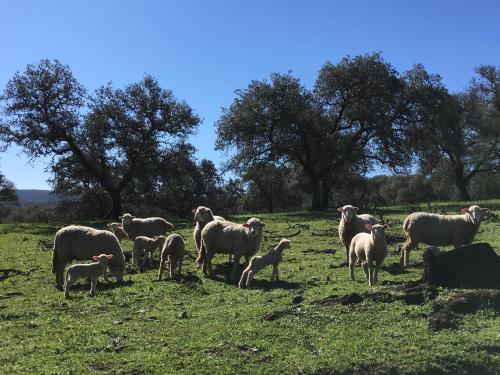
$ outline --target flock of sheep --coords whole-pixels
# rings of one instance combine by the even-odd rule
[[[141,267],[147,263],[151,264],[152,256],[156,249],[161,249],[158,280],[161,280],[163,271],[168,267],[170,278],[181,273],[186,244],[181,235],[173,233],[166,237],[166,233],[175,229],[172,224],[159,217],[141,219],[124,213],[121,223],[108,224],[110,231],[81,226],[68,226],[61,229],[55,234],[53,256],[53,271],[56,275],[56,286],[64,291],[65,298],[69,298],[69,289],[80,278],[89,278],[91,282],[90,294],[94,294],[98,277],[103,275],[106,281],[106,268],[110,269],[118,282],[122,282],[126,264],[121,243],[126,237],[133,241],[132,262]],[[192,210],[196,224],[193,234],[198,253],[197,263],[206,275],[212,275],[212,258],[217,253],[228,254],[233,263],[231,280],[236,281],[241,256],[245,258],[247,266],[241,276],[238,284],[240,288],[249,287],[254,276],[261,269],[269,265],[273,266],[271,281],[278,280],[283,250],[290,247],[290,240],[283,239],[263,256],[255,256],[261,244],[265,224],[259,218],[252,218],[243,224],[233,223],[213,214],[209,208],[201,206]],[[420,243],[436,246],[452,245],[456,247],[471,242],[478,231],[483,214],[488,210],[475,205],[462,209],[461,215],[442,215],[420,212],[410,214],[402,223],[406,238],[401,251],[401,264],[404,268],[409,264],[409,252]],[[366,279],[371,287],[377,282],[378,271],[388,252],[384,231],[389,225],[379,223],[373,216],[366,214],[358,215],[359,208],[349,205],[336,209],[342,214],[338,229],[340,239],[346,250],[346,260],[349,266],[350,277],[354,281],[354,266],[360,262]],[[93,259],[96,263],[71,265],[64,276],[65,265],[73,260],[82,260]]]

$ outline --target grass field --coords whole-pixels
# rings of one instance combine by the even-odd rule
[[[183,278],[156,282],[157,268],[140,273],[131,268],[125,277],[125,285],[116,287],[101,280],[96,296],[90,298],[87,285],[76,286],[69,301],[54,286],[54,277],[51,273],[51,250],[44,250],[40,240],[50,240],[62,224],[1,224],[0,229],[0,374],[69,374],[95,373],[100,374],[375,374],[379,373],[478,374],[500,374],[500,314],[491,307],[485,306],[474,313],[465,315],[458,330],[429,331],[427,317],[435,300],[415,305],[399,300],[389,303],[366,299],[358,304],[316,303],[330,296],[342,296],[354,292],[385,291],[398,296],[400,284],[421,278],[422,267],[414,266],[404,271],[394,264],[400,260],[394,252],[397,244],[390,245],[390,253],[379,275],[379,284],[369,289],[358,266],[355,270],[357,281],[350,281],[346,267],[339,267],[345,256],[337,235],[337,213],[255,214],[267,223],[262,252],[282,237],[300,231],[292,240],[292,248],[286,251],[281,268],[281,281],[275,284],[269,282],[270,268],[258,273],[252,290],[240,290],[225,279],[224,272],[228,273],[227,256],[219,255],[213,260],[219,272],[214,279],[204,278],[191,258],[185,257]],[[500,251],[500,222],[484,222],[475,240],[490,243]],[[411,211],[410,207],[387,207],[379,210],[394,223],[388,233],[402,235],[400,221]],[[191,221],[174,221],[186,239],[189,252],[194,255]],[[462,203],[446,203],[438,208],[457,213]],[[444,301],[458,291],[439,289],[438,301]],[[480,203],[500,214],[500,200]],[[412,253],[412,261],[421,260],[422,248]],[[291,303],[295,295],[304,297],[300,304]],[[123,249],[130,251],[132,244],[127,240]],[[288,227],[299,222],[310,227]],[[86,224],[104,228],[104,222]],[[246,220],[246,215],[230,219],[238,221]]]

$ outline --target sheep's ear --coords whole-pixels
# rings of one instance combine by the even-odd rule
[[[266,225],[266,224],[261,222],[261,227],[265,227]]]
[[[247,228],[250,226],[246,223],[242,224],[243,227]]]
[[[107,258],[108,260],[113,258],[115,256],[111,254],[112,255],[107,255]]]
[[[461,212],[462,211],[464,213],[469,213],[470,212],[468,208],[462,208]]]
[[[343,212],[343,207],[338,207],[337,210],[339,212]]]
[[[96,261],[100,260],[99,259],[99,256],[93,256],[92,259]]]
[[[354,207],[354,211],[358,212],[359,211],[359,207]]]
[[[487,212],[490,210],[487,208],[480,208],[481,212]]]
[[[365,228],[371,231],[373,226],[372,224],[367,224],[366,223]]]
[[[123,219],[123,216],[120,216],[117,218],[122,219]]]
[[[384,224],[383,227],[385,229],[389,228],[391,226],[387,224]]]
[[[112,225],[108,223],[109,224],[106,224],[107,227],[111,227]]]
[[[191,210],[193,214],[195,214],[197,210],[198,209],[194,208]]]

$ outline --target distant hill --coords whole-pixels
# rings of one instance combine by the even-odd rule
[[[16,189],[16,192],[19,198],[19,202],[21,205],[44,204],[53,204],[59,202],[59,197],[53,193],[49,190],[27,189]]]

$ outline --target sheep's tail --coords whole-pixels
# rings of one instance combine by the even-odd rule
[[[407,237],[410,229],[411,224],[411,220],[408,219],[410,218],[406,218],[404,222],[403,223],[403,229],[406,235]]]
[[[206,258],[206,247],[205,242],[202,237],[198,256],[197,260],[196,258],[197,265],[198,263],[198,268],[203,265],[204,262]]]

